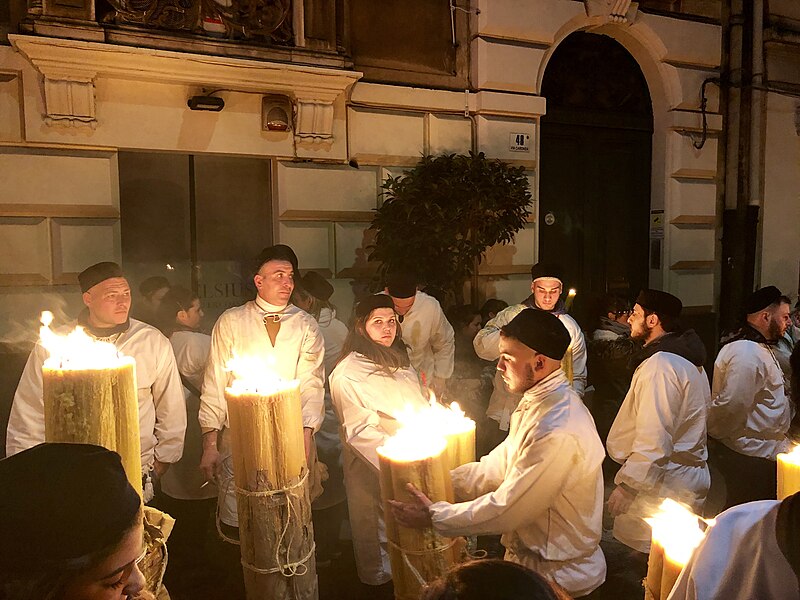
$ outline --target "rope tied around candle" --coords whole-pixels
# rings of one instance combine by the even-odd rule
[[[406,565],[417,580],[420,586],[425,587],[428,583],[422,576],[416,567],[412,565],[408,557],[411,556],[426,556],[432,554],[446,551],[453,547],[461,538],[452,538],[448,544],[422,550],[406,550],[391,540],[387,539],[387,544],[391,547],[400,552]]]

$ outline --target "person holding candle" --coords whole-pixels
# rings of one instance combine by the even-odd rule
[[[776,460],[779,453],[789,451],[792,445],[787,435],[793,413],[785,389],[785,379],[776,356],[774,345],[790,324],[790,301],[773,285],[754,291],[745,301],[746,322],[736,334],[725,340],[715,362],[712,395],[708,420],[709,435],[720,443],[715,444],[714,458],[726,482],[727,492],[726,507],[754,500],[774,499],[776,489]]]
[[[118,454],[98,446],[84,444],[44,443],[0,461],[0,596],[6,600],[123,600],[127,598],[153,598],[144,591],[145,579],[137,564],[144,557],[143,521],[140,496],[129,482]]]
[[[391,297],[408,351],[412,366],[420,375],[424,383],[440,396],[445,393],[447,380],[451,377],[454,367],[454,332],[439,303],[434,297],[417,290],[418,282],[414,274],[408,271],[395,270],[390,272],[387,277],[385,292]]]
[[[220,436],[227,426],[227,406],[224,393],[234,376],[225,366],[234,356],[259,358],[271,366],[275,375],[285,380],[298,380],[300,385],[304,441],[307,459],[313,444],[313,434],[322,424],[324,413],[323,364],[324,344],[318,325],[312,316],[290,303],[298,260],[288,246],[276,245],[264,249],[257,259],[257,271],[253,279],[258,294],[254,300],[224,312],[217,321],[212,332],[211,349],[203,383],[198,419],[203,432],[203,453],[200,466],[207,481],[217,481],[220,488],[219,516],[227,536],[235,538],[238,533],[238,517],[233,483],[232,460],[227,442]]]
[[[186,425],[186,414],[180,377],[169,341],[154,327],[129,317],[131,302],[130,287],[121,268],[114,262],[102,262],[85,269],[78,277],[85,309],[76,320],[92,338],[113,344],[121,354],[135,358],[141,442],[141,464],[144,478],[161,477],[170,465],[181,459]],[[49,353],[41,344],[37,344],[29,358],[15,393],[8,425],[6,448],[8,456],[45,441],[44,409],[42,383],[42,366]]]
[[[406,347],[402,340],[392,299],[388,295],[379,294],[365,297],[356,307],[354,325],[345,343],[341,360],[329,377],[333,405],[341,423],[344,475],[358,576],[362,582],[373,587],[389,583],[391,575],[379,479],[379,461],[377,451],[398,428],[396,417],[409,406],[419,409],[427,408],[428,400],[422,391],[417,373],[411,365]]]
[[[499,355],[500,330],[525,309],[531,308],[549,312],[557,316],[570,334],[569,355],[567,360],[571,361],[572,377],[571,385],[582,398],[586,385],[587,371],[586,364],[587,356],[584,336],[579,325],[565,310],[565,304],[561,297],[563,289],[563,276],[561,268],[556,265],[544,263],[538,263],[531,268],[531,295],[521,303],[510,306],[502,310],[483,327],[474,338],[473,343],[477,355],[484,360],[496,361]],[[494,388],[486,414],[487,419],[482,427],[481,438],[485,440],[486,451],[495,446],[508,434],[510,417],[520,400],[520,395],[512,393],[505,387],[499,372],[495,377]]]
[[[439,534],[447,536],[502,534],[502,543],[506,549],[505,559],[528,567],[561,586],[574,597],[587,596],[604,582],[607,565],[599,545],[602,526],[603,485],[601,467],[605,455],[590,413],[575,390],[570,385],[560,365],[571,339],[568,330],[556,316],[542,310],[523,310],[500,330],[500,356],[498,368],[508,389],[523,396],[512,417],[509,436],[480,462],[468,463],[450,472],[457,503],[432,502],[416,488],[409,488],[418,500],[414,503],[391,502],[394,516],[401,525],[416,528],[433,527]]]
[[[640,292],[628,321],[631,326],[631,339],[644,342],[644,347],[634,357],[633,364],[635,368],[630,388],[608,433],[607,446],[609,456],[621,466],[614,479],[616,486],[608,498],[608,512],[615,518],[613,531],[616,539],[640,553],[649,553],[652,530],[644,520],[661,499],[668,497],[688,504],[695,513],[701,513],[710,484],[710,476],[707,464],[706,429],[707,408],[710,396],[709,383],[703,367],[707,352],[694,330],[680,331],[679,317],[683,305],[678,298],[663,291],[646,289]]]

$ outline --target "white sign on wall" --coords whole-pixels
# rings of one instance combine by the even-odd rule
[[[510,133],[509,146],[509,150],[512,152],[519,152],[530,153],[530,134],[524,133]]]

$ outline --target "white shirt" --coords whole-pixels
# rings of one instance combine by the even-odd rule
[[[325,374],[326,378],[331,374],[339,359],[343,346],[348,334],[348,328],[342,321],[337,318],[335,311],[324,306],[320,311],[318,323],[324,342],[324,360]]]
[[[570,388],[565,374],[559,369],[525,393],[512,417],[509,436],[480,462],[463,465],[451,472],[456,499],[465,500],[455,504],[437,502],[430,507],[434,529],[446,536],[503,534],[502,541],[507,550],[506,559],[526,566],[559,584],[574,596],[588,594],[604,582],[606,571],[605,559],[599,545],[602,523],[603,484],[601,466],[605,455],[590,413],[574,390]]]
[[[622,465],[615,478],[615,483],[627,485],[638,492],[630,510],[615,518],[614,537],[640,552],[649,552],[651,529],[642,518],[650,516],[663,498],[669,497],[688,504],[697,512],[701,512],[710,484],[710,476],[707,464],[706,427],[707,407],[710,395],[707,377],[703,368],[676,354],[660,351],[643,361],[634,372],[630,388],[607,437],[608,456]]]
[[[472,343],[477,355],[484,360],[495,361],[499,359],[500,330],[517,316],[523,310],[531,307],[525,304],[516,304],[502,310],[477,334]],[[568,350],[572,356],[573,381],[571,385],[579,395],[583,397],[587,378],[587,353],[584,335],[576,321],[567,313],[555,314],[570,334],[571,341]],[[499,372],[496,372],[494,382],[494,389],[485,415],[499,422],[501,430],[507,430],[510,417],[522,396],[508,391]]]
[[[715,362],[712,395],[708,421],[709,434],[733,450],[745,455],[775,460],[778,453],[788,451],[791,445],[786,436],[791,420],[790,404],[785,394],[783,374],[770,348],[763,344],[747,340],[737,340],[722,347]]]
[[[165,463],[176,463],[182,455],[186,422],[186,417],[183,390],[170,343],[156,328],[131,318],[129,328],[121,334],[101,339],[113,343],[121,354],[134,358],[139,410],[142,470],[148,473],[155,459]],[[49,354],[38,342],[29,357],[16,391],[9,419],[5,452],[10,456],[45,441],[44,408],[42,385],[42,365]]]
[[[354,352],[343,359],[334,370],[329,379],[333,404],[339,419],[343,444],[343,465],[358,578],[366,584],[379,585],[391,580],[391,570],[386,545],[386,538],[380,489],[377,449],[396,431],[397,423],[391,419],[408,405],[424,408],[428,402],[420,386],[419,378],[413,368],[400,369],[391,375],[380,372],[374,362]]]
[[[719,515],[681,573],[667,600],[800,600],[800,591],[796,575],[778,546],[776,535],[776,522],[780,501],[766,500],[747,503],[731,508]]]
[[[451,377],[454,367],[454,332],[436,299],[418,290],[412,305],[406,314],[398,318],[403,340],[408,347],[411,364],[430,384],[433,377],[447,379]]]

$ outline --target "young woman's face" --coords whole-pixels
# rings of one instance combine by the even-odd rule
[[[145,588],[145,579],[138,566],[138,562],[143,556],[143,527],[141,522],[128,531],[115,551],[99,564],[81,574],[67,586],[64,596],[64,600],[123,600],[129,597],[135,597]]]
[[[365,326],[366,332],[369,338],[376,343],[387,347],[391,346],[396,336],[397,330],[397,324],[394,310],[390,308],[377,308],[372,311],[366,321]]]

